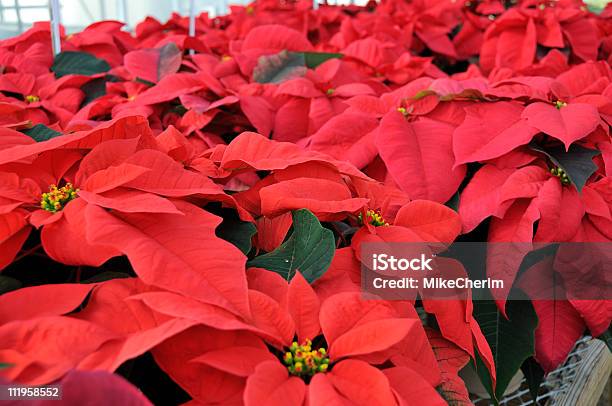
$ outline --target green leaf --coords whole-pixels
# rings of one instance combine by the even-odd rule
[[[19,289],[22,285],[22,283],[18,280],[8,276],[0,275],[0,295],[15,290]]]
[[[587,180],[597,169],[597,165],[592,161],[593,157],[601,153],[597,150],[585,148],[579,145],[572,144],[567,152],[563,146],[559,146],[548,148],[544,148],[532,143],[529,145],[532,150],[545,154],[557,166],[564,170],[567,174],[570,180],[576,187],[580,193]]]
[[[476,360],[477,371],[483,384],[493,399],[501,399],[510,381],[526,359],[535,354],[534,338],[538,320],[530,301],[526,300],[518,300],[508,301],[506,305],[508,320],[500,313],[494,301],[490,300],[474,301],[474,316],[481,328],[491,348],[496,369],[497,381],[495,392],[493,392],[491,379],[483,361],[477,355]]]
[[[278,273],[289,282],[298,270],[305,278],[311,284],[325,273],[331,263],[335,250],[335,239],[332,231],[323,227],[315,216],[307,208],[292,212],[293,224],[293,231],[289,238],[279,247],[272,252],[257,257],[246,263],[250,267],[260,267]]]
[[[9,368],[10,367],[14,365],[9,363],[0,362],[0,370],[3,369]]]
[[[36,142],[40,142],[47,141],[51,139],[62,135],[63,134],[50,128],[42,124],[37,124],[29,129],[21,131],[25,134],[36,141]]]
[[[305,52],[303,53],[305,61],[306,68],[314,69],[328,60],[333,59],[339,59],[343,57],[343,54],[339,53],[314,52],[313,52]]]
[[[241,250],[246,255],[250,252],[252,244],[251,241],[253,236],[258,231],[253,223],[241,221],[235,214],[231,216],[225,216],[223,221],[216,230],[216,235],[221,238],[231,243]]]
[[[81,86],[81,90],[85,93],[85,98],[80,106],[85,106],[94,100],[102,96],[106,95],[106,89],[107,77],[100,77],[102,78],[97,78]]]
[[[253,72],[253,80],[259,83],[280,83],[293,78],[303,76],[306,72],[308,68],[315,68],[327,60],[335,58],[341,58],[343,54],[333,53],[305,52],[290,52],[285,50],[275,54],[262,56],[258,59],[258,63]]]
[[[97,58],[93,55],[85,52],[65,51],[55,56],[54,62],[51,69],[55,74],[57,78],[71,74],[76,74],[90,76],[99,73],[110,71],[110,66],[106,61]]]
[[[522,365],[521,369],[526,379],[532,399],[535,402],[537,398],[542,381],[543,382],[545,373],[541,366],[537,362],[534,357],[528,357]]]
[[[460,194],[458,190],[445,204],[445,206],[446,206],[454,210],[454,211],[458,211],[459,204],[460,200]]]

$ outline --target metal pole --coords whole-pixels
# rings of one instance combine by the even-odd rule
[[[21,8],[18,0],[14,0],[15,11],[17,20],[18,29],[19,33],[22,33],[23,31],[23,22],[21,16]]]
[[[196,31],[195,10],[195,0],[190,0],[189,3],[189,33],[188,33],[190,37],[195,37]],[[192,48],[189,52],[191,56],[192,55],[196,52]]]
[[[117,0],[117,12],[119,21],[123,22],[127,24],[128,13],[127,12],[127,5],[125,0]]]
[[[49,0],[50,19],[52,47],[54,55],[60,54],[61,50],[61,43],[60,30],[61,18],[59,0]]]

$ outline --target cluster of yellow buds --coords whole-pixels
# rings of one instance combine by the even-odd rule
[[[559,100],[558,100],[554,102],[554,106],[558,109],[560,110],[562,108],[567,106],[567,103]]]
[[[34,95],[28,95],[26,96],[25,97],[25,101],[28,103],[32,103],[40,101],[40,98],[38,96]]]
[[[571,182],[566,172],[561,168],[555,166],[550,169],[551,174],[559,178],[562,184],[565,185],[569,185]]]
[[[328,88],[326,91],[326,95],[328,96],[332,96],[334,94],[335,90],[334,88]]]
[[[389,225],[388,221],[387,223],[379,210],[375,210],[369,209],[366,213],[368,223],[377,227],[380,226],[389,226]],[[361,213],[359,213],[358,218],[361,224],[364,224],[363,217]]]
[[[406,116],[409,114],[407,109],[404,107],[398,107],[397,110],[399,112],[403,115]]]
[[[307,338],[303,344],[299,344],[295,342],[289,347],[289,351],[284,354],[283,360],[289,371],[292,375],[301,376],[312,376],[317,373],[327,371],[329,367],[329,359],[325,348],[321,348],[314,350],[312,348],[312,342]]]
[[[54,213],[61,210],[69,202],[77,197],[78,189],[75,189],[71,183],[68,183],[59,189],[56,185],[50,185],[49,192],[42,194],[40,207],[43,209]]]

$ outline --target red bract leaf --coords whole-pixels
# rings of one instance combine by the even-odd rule
[[[182,53],[174,43],[169,43],[160,48],[154,49],[141,49],[127,53],[124,57],[124,66],[133,76],[154,83],[156,83],[168,75],[176,73],[181,66]]]
[[[125,163],[115,166],[114,166],[98,171],[87,178],[87,179],[81,186],[82,189],[94,193],[102,193],[123,185],[139,177],[150,170],[149,168]]]
[[[345,113],[332,118],[323,125],[310,139],[309,149],[322,152],[330,155],[337,159],[348,161],[359,168],[363,168],[373,160],[378,152],[375,143],[375,130],[378,123],[375,118],[362,114]]]
[[[198,75],[189,73],[176,73],[165,77],[159,81],[157,85],[148,89],[136,97],[134,101],[135,105],[150,105],[165,102],[176,98],[182,95],[196,92],[204,88],[206,84]]]
[[[281,245],[291,226],[292,222],[292,218],[290,213],[286,213],[271,219],[263,216],[256,220],[257,232],[256,236],[257,240],[257,246],[261,249],[267,252],[271,252],[279,246]]]
[[[17,212],[12,212],[4,214],[0,214],[0,270],[7,266],[13,261],[29,234],[31,228],[27,226],[24,214]]]
[[[96,286],[93,284],[56,284],[54,285],[43,285],[24,288],[3,294],[0,309],[0,322],[2,324],[17,320],[23,320],[40,317],[53,316],[58,316],[71,312],[81,305],[89,293]]]
[[[396,394],[401,400],[403,404],[417,403],[424,406],[444,406],[448,404],[439,394],[434,387],[415,371],[409,368],[403,367],[387,368],[383,372],[389,381],[391,386]]]
[[[527,106],[521,115],[521,118],[525,119],[529,125],[549,135],[562,141],[567,149],[574,142],[585,137],[597,128],[602,122],[596,107],[590,104],[576,103],[570,103],[566,106],[559,109],[552,105],[546,103],[536,102]]]
[[[71,369],[75,367],[87,356],[109,340],[116,339],[117,335],[86,321],[57,316],[51,316],[43,318],[9,322],[0,327],[0,355],[5,362],[14,364],[14,366],[3,371],[4,376],[11,380],[32,385],[46,384],[59,378]]]
[[[64,264],[73,265],[77,265],[100,266],[111,258],[120,255],[120,251],[112,247],[104,245],[88,243],[86,238],[87,222],[85,214],[87,203],[82,199],[77,199],[70,202],[62,211],[58,220],[44,226],[41,232],[41,241],[46,253],[54,260]],[[41,210],[37,213],[49,213]]]
[[[410,332],[412,328],[416,328],[417,319],[389,318],[391,319],[376,320],[361,323],[335,339],[330,346],[330,357],[335,360],[350,356],[362,355],[385,350],[396,344],[406,337]]]
[[[320,302],[318,297],[312,288],[304,278],[300,272],[296,272],[296,274],[290,282],[287,297],[287,308],[295,323],[296,332],[299,342],[303,342],[307,339],[311,339],[315,337],[319,334],[320,330],[319,318]]]
[[[203,301],[221,306],[243,315],[249,314],[244,266],[246,258],[235,246],[216,237],[214,231],[221,219],[188,203],[175,201],[175,205],[185,215],[169,214],[147,214],[109,213],[95,206],[87,205],[85,219],[91,226],[87,231],[88,241],[112,247],[127,255],[136,272],[144,282],[186,295]]]
[[[141,135],[147,135],[151,133],[146,118],[139,116],[128,116],[101,125],[90,131],[81,131],[61,136],[55,137],[47,141],[23,145],[17,145],[7,149],[0,150],[0,164],[18,161],[22,159],[33,155],[63,147],[67,148],[90,149],[105,141],[117,139],[135,138]]]
[[[274,300],[270,297],[260,292],[253,290],[249,290],[249,301],[252,312],[251,323],[257,328],[267,333],[270,337],[274,337],[274,341],[285,346],[289,346],[292,341],[295,334],[296,328],[295,324],[289,312],[282,308],[279,303]]]
[[[465,167],[461,166],[453,169],[452,140],[453,127],[441,122],[423,118],[411,123],[399,112],[393,112],[386,115],[381,122],[377,137],[377,143],[380,155],[384,162],[391,176],[401,189],[414,199],[427,199],[445,203],[458,188],[465,174]]]
[[[340,337],[352,329],[370,322],[387,319],[397,319],[398,315],[390,305],[385,302],[368,301],[362,300],[359,293],[341,293],[332,296],[322,303],[320,318],[321,327],[328,343],[331,345]]]
[[[476,104],[466,108],[466,114],[464,122],[456,129],[453,135],[453,149],[456,160],[455,165],[471,162],[481,161],[499,157],[522,145],[528,144],[539,131],[534,125],[521,117],[522,107],[516,103],[508,102],[497,102],[495,103]]]
[[[222,371],[229,373],[233,375],[247,377],[254,373],[257,366],[262,363],[268,361],[275,361],[276,359],[267,348],[258,348],[244,346],[240,347],[231,347],[220,350],[207,352],[208,353],[190,360],[194,362],[205,364]]]
[[[532,202],[518,199],[508,210],[502,219],[495,218],[491,221],[488,240],[492,243],[487,248],[487,276],[493,279],[499,279],[504,281],[504,287],[500,290],[500,294],[507,295],[515,279],[525,255],[532,250],[533,226],[540,216],[539,212]],[[505,315],[505,299],[496,299],[501,312]]]
[[[455,211],[441,204],[425,200],[415,200],[401,207],[395,218],[394,225],[410,228],[414,232],[420,235],[424,241],[436,241],[449,243],[455,240],[461,231],[461,224],[460,219]]]
[[[287,369],[277,361],[268,361],[259,365],[256,369],[255,373],[248,378],[245,388],[244,395],[244,402],[246,406],[258,406],[263,404],[273,406],[301,406],[304,401],[306,390],[305,384],[300,378],[294,377],[289,377]]]
[[[353,404],[350,400],[339,393],[334,386],[327,374],[315,374],[308,386],[308,398],[311,403],[317,405],[344,406],[349,406]]]
[[[323,221],[328,221],[340,216],[333,216],[338,213],[354,213],[363,207],[368,203],[368,199],[358,198],[352,198],[349,189],[334,181],[322,179],[304,178],[298,178],[273,184],[260,190],[262,216],[274,217],[285,212],[302,208],[308,209]]]
[[[605,333],[609,326],[612,319],[612,303],[608,300],[570,300],[571,305],[576,309],[583,319],[593,337],[597,337]]]
[[[264,25],[256,27],[250,30],[246,36],[242,44],[242,51],[255,50],[278,51],[284,50],[293,51],[308,51],[312,49],[312,45],[303,34],[293,29],[283,25]]]
[[[349,359],[339,362],[328,375],[336,390],[354,404],[361,405],[392,405],[396,404],[394,395],[391,389],[389,381],[381,371],[363,361]]]
[[[573,347],[575,343],[583,334],[585,327],[584,323],[578,312],[574,308],[568,301],[556,300],[535,300],[532,302],[538,318],[539,323],[535,333],[536,355],[537,360],[546,372],[550,372],[559,366],[565,359]]]

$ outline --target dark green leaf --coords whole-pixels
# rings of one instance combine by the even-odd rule
[[[446,206],[454,210],[454,211],[458,211],[459,204],[460,200],[460,194],[458,190],[445,204]]]
[[[279,247],[272,252],[257,257],[247,263],[248,267],[257,267],[266,269],[277,273],[287,280],[291,280],[297,271],[301,272],[304,277],[310,284],[323,275],[331,263],[335,250],[335,239],[332,231],[323,227],[315,216],[309,211],[305,209],[292,212],[293,224],[293,231],[289,238]]]
[[[141,83],[145,85],[150,87],[155,86],[155,83],[149,81],[138,77],[137,77],[133,80],[136,82]]]
[[[272,55],[262,56],[259,58],[258,63],[253,72],[253,79],[259,83],[279,83],[293,78],[302,76],[306,73],[307,69],[305,65],[305,58],[303,54],[285,51],[281,51],[280,53]]]
[[[63,134],[50,128],[42,124],[37,124],[29,129],[21,131],[25,134],[36,141],[36,142],[40,142],[47,141],[51,139],[62,135]]]
[[[306,68],[314,69],[328,60],[333,59],[338,59],[343,57],[343,54],[339,53],[312,52],[305,52],[303,53],[305,61]]]
[[[521,369],[526,379],[532,399],[535,402],[537,398],[540,386],[544,379],[544,375],[545,373],[541,366],[537,362],[534,357],[530,357],[526,359],[521,367]]]
[[[257,230],[253,223],[241,221],[236,215],[224,217],[223,221],[216,230],[216,235],[221,238],[231,243],[241,250],[245,255],[249,253],[251,249],[251,241]]]
[[[557,166],[563,169],[567,174],[570,180],[576,187],[580,193],[588,178],[597,170],[597,166],[592,160],[594,156],[600,154],[599,150],[590,149],[574,144],[566,152],[563,146],[559,146],[548,148],[544,148],[532,143],[529,145],[532,150],[545,154]]]
[[[93,55],[85,52],[65,51],[55,56],[54,62],[51,69],[58,78],[66,75],[73,74],[85,75],[89,76],[99,73],[110,71],[110,66],[106,61],[97,58]]]
[[[97,78],[81,86],[81,90],[85,93],[85,98],[83,101],[81,106],[85,106],[94,100],[106,94],[106,84],[108,80],[107,77],[100,77],[102,78]]]
[[[9,363],[0,362],[0,370],[3,369],[9,368],[10,367],[14,365]]]
[[[120,272],[112,271],[106,271],[95,275],[81,282],[82,284],[97,283],[102,282],[114,279],[130,278],[130,274]]]
[[[477,357],[476,362],[477,370],[483,384],[493,399],[501,399],[510,381],[526,359],[535,354],[534,333],[538,323],[538,319],[530,301],[524,300],[508,301],[506,305],[508,320],[500,313],[495,301],[474,301],[474,317],[478,322],[491,348],[496,369],[497,381],[494,393],[492,389],[492,383],[487,369],[481,359]]]
[[[0,295],[15,290],[19,289],[22,285],[22,283],[18,280],[8,276],[0,275]]]
[[[276,54],[263,56],[259,58],[258,63],[253,72],[253,79],[259,83],[280,83],[287,80],[303,76],[306,72],[308,68],[315,68],[327,60],[335,58],[341,58],[343,54],[333,53],[305,52],[290,52],[285,50]]]

